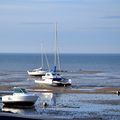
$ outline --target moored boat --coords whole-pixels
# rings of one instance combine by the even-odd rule
[[[38,98],[38,96],[34,94],[28,93],[24,88],[16,87],[14,89],[14,93],[12,95],[8,95],[2,96],[2,101],[5,107],[6,106],[24,106],[22,107],[27,106],[33,106],[37,100]]]
[[[52,72],[48,72],[44,75],[46,76],[42,76],[42,79],[38,80],[35,80],[36,83],[42,84],[46,84],[54,86],[67,86],[71,85],[71,79],[68,79],[63,77],[58,73],[54,71]]]
[[[31,71],[27,71],[28,75],[33,76],[41,76],[45,75],[46,71],[41,68],[37,68],[39,69],[35,69]]]
[[[47,72],[44,68],[43,70],[44,65],[43,52],[42,47],[43,47],[41,43],[41,67],[36,69],[30,70],[32,71],[27,71],[28,75],[33,76],[41,76],[45,75],[46,71]],[[46,61],[46,62],[49,67],[46,54],[44,52],[44,54]]]

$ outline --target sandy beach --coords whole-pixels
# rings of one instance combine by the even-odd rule
[[[120,91],[120,87],[87,87],[89,86],[85,87],[81,87],[80,89],[71,89],[71,87],[57,87],[45,86],[41,86],[37,85],[32,87],[30,86],[25,87],[27,86],[26,85],[24,86],[23,84],[22,87],[23,87],[27,88],[28,91],[35,92],[45,92],[60,93],[72,93],[83,94],[81,93],[86,94],[84,93],[89,94],[117,94],[117,91]],[[5,85],[7,86],[0,86],[0,91],[9,91],[13,89],[13,87],[21,87],[22,86],[21,85],[17,85],[13,86]]]

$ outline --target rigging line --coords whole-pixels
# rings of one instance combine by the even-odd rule
[[[46,53],[47,52],[44,53],[47,65],[49,72],[50,70],[50,66],[48,60]]]
[[[41,42],[41,67],[43,68],[44,67],[43,62],[43,44]]]
[[[55,63],[54,63],[57,68],[58,65],[58,70],[61,71],[60,59],[59,54],[58,41],[58,31],[57,27],[58,23],[56,21],[55,26]]]
[[[59,48],[57,48],[57,53],[58,65],[59,72],[61,73],[61,65],[59,52]]]
[[[55,36],[54,49],[55,53],[54,54],[54,66],[57,66],[57,21],[55,24]]]

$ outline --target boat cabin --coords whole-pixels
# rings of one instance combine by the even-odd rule
[[[27,93],[26,89],[24,88],[15,87],[14,90],[14,94],[22,93],[26,94],[24,93]]]

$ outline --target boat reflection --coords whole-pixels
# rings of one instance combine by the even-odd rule
[[[3,107],[2,109],[2,113],[3,112],[15,113],[19,114],[32,113],[36,113],[36,111],[35,107],[30,107],[32,108],[28,107],[30,108],[15,108]]]
[[[55,108],[57,106],[57,102],[58,94],[56,93],[41,93],[39,98],[36,103],[36,106],[35,107],[38,112],[42,109],[47,108]],[[59,93],[59,95],[60,95],[60,94]]]
[[[42,97],[43,101],[47,103],[50,107],[55,106],[56,106],[56,101],[57,93],[52,94],[54,93],[42,93]]]
[[[29,80],[33,81],[38,80],[42,80],[42,77],[40,76],[28,76],[27,80],[29,81]]]

